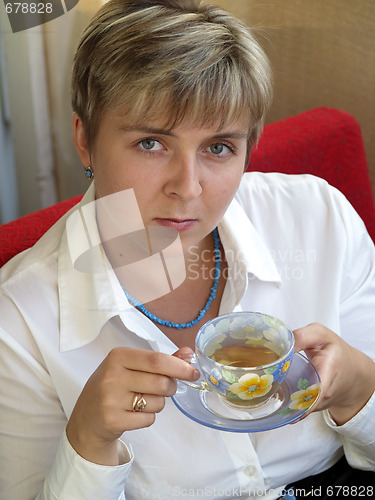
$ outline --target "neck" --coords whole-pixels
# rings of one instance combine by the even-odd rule
[[[149,300],[140,300],[136,295],[129,293],[129,289],[123,289],[130,303],[136,307],[156,323],[170,328],[183,329],[190,328],[197,325],[204,317],[209,310],[213,301],[215,300],[220,279],[221,269],[221,261],[220,242],[216,228],[211,236],[211,239],[213,235],[213,250],[208,251],[208,266],[202,266],[203,256],[202,251],[198,257],[197,268],[193,269],[195,261],[190,258],[190,262],[185,261],[185,266],[187,266],[188,274],[181,286],[178,287],[169,293],[167,299],[168,306],[166,307],[165,303],[166,297],[162,294],[154,299]],[[173,310],[173,315],[177,314],[189,314],[189,320],[176,321],[171,318],[167,319],[158,317],[155,310],[168,310],[172,302],[183,306]],[[198,311],[193,319],[190,319],[191,315],[189,308]],[[210,272],[210,275],[202,276],[206,270]],[[210,286],[209,293],[207,293],[206,284]],[[182,305],[180,298],[184,299]],[[204,300],[203,302],[202,291],[204,295]],[[170,296],[173,294],[174,301]],[[190,248],[190,257],[192,253]],[[195,289],[195,293],[191,292]],[[147,295],[148,291],[144,293]]]
[[[186,275],[187,279],[197,279],[197,270],[202,270],[214,268],[215,266],[214,242],[211,233],[200,242],[196,245],[194,245],[189,248],[184,252],[184,256],[186,269]]]

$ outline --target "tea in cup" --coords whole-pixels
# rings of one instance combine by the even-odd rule
[[[245,311],[231,313],[214,318],[201,327],[197,335],[195,345],[195,354],[202,376],[196,383],[186,383],[191,387],[201,390],[215,392],[223,399],[226,404],[236,408],[245,409],[255,408],[267,402],[278,390],[288,372],[294,352],[294,336],[291,330],[279,319],[262,313]]]

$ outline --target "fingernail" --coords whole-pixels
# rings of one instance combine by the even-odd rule
[[[191,364],[195,356],[194,352],[183,352],[179,354],[178,355],[177,357],[185,361],[190,364]]]
[[[201,374],[200,373],[196,368],[193,373],[193,380],[195,381],[199,379]]]

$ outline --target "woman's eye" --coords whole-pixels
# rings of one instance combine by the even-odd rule
[[[228,155],[232,152],[234,152],[229,147],[222,143],[216,143],[209,146],[208,150],[215,155],[220,156],[224,156]]]
[[[145,139],[139,142],[139,145],[143,150],[148,151],[157,151],[163,149],[162,145],[156,140],[155,139],[147,138],[149,139]]]

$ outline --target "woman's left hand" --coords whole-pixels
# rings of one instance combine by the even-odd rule
[[[342,425],[349,420],[365,406],[375,390],[375,363],[367,355],[351,346],[331,330],[318,323],[314,323],[294,331],[295,339],[295,351],[304,350],[307,356],[316,368],[321,378],[322,390],[318,403],[313,407],[313,411],[328,409],[332,417],[338,425]]]

